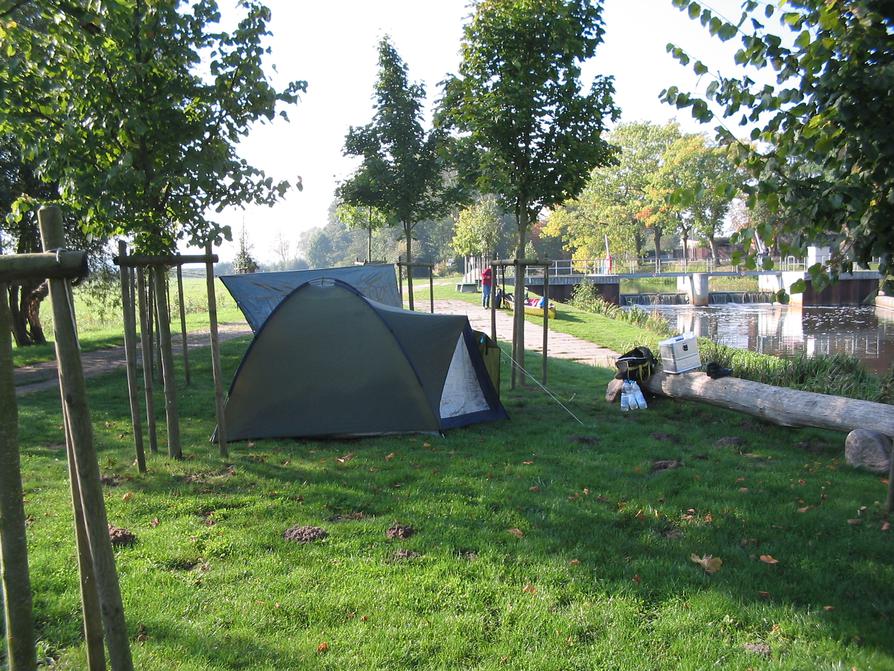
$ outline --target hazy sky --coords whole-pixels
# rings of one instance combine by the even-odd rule
[[[274,240],[280,232],[294,247],[301,232],[324,224],[336,184],[351,174],[357,163],[342,156],[343,141],[349,126],[367,124],[372,117],[372,91],[376,74],[377,42],[387,34],[409,69],[411,80],[425,83],[430,105],[434,103],[445,75],[457,71],[462,28],[469,14],[468,0],[331,0],[327,2],[297,2],[293,0],[267,0],[272,12],[269,69],[276,84],[299,78],[308,81],[308,91],[288,110],[290,121],[258,126],[240,148],[244,157],[276,179],[302,178],[304,190],[293,190],[274,208],[229,209],[216,217],[232,227],[236,239],[244,217],[256,259],[274,261]],[[732,47],[711,38],[699,23],[673,7],[670,0],[605,0],[606,37],[595,58],[584,67],[584,82],[597,73],[615,76],[616,102],[622,110],[622,121],[666,121],[676,118],[686,130],[708,130],[692,122],[688,112],[680,113],[657,100],[660,90],[670,85],[693,88],[699,84],[689,70],[681,67],[666,53],[665,44],[671,40],[708,64],[730,71]],[[738,0],[709,0],[701,4],[730,19],[739,17]],[[231,259],[236,250],[232,243],[220,250],[223,261]],[[223,0],[222,8],[233,1]]]

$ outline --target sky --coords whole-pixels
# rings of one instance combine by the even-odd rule
[[[458,70],[462,28],[470,14],[467,0],[332,0],[308,3],[291,0],[266,0],[271,10],[268,69],[272,82],[281,87],[290,80],[306,80],[309,85],[297,104],[286,108],[290,120],[257,125],[240,146],[240,152],[249,162],[277,180],[302,178],[303,190],[292,189],[275,207],[232,208],[214,216],[218,222],[231,225],[235,241],[244,222],[254,257],[263,262],[277,261],[276,242],[281,235],[295,251],[301,232],[325,225],[336,186],[356,169],[356,159],[344,157],[341,150],[348,127],[363,125],[371,121],[378,41],[387,34],[409,69],[410,80],[426,85],[429,115],[445,76]],[[584,65],[582,78],[587,89],[594,73],[615,77],[616,103],[622,110],[621,122],[677,120],[686,132],[710,131],[692,121],[689,111],[678,111],[658,101],[659,91],[673,84],[687,90],[703,89],[706,84],[671,58],[664,47],[671,41],[713,68],[730,71],[734,43],[722,44],[685,13],[674,8],[670,0],[605,0],[603,16],[607,34],[594,59]],[[739,17],[738,0],[708,0],[700,4],[731,20]],[[225,23],[236,15],[233,0],[221,0]],[[219,249],[221,260],[231,260],[237,249],[233,242]]]

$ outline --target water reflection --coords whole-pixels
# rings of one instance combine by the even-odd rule
[[[768,354],[788,355],[804,351],[809,355],[837,353],[841,352],[854,355],[864,361],[870,369],[880,372],[886,371],[894,360],[894,312],[859,306],[825,307],[811,306],[807,307],[764,304],[727,304],[702,307],[684,306],[648,306],[648,310],[659,313],[679,332],[689,331],[730,346]]]

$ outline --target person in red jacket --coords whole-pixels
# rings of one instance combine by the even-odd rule
[[[482,306],[489,309],[492,290],[492,270],[490,266],[488,266],[483,269],[481,277],[482,281]]]

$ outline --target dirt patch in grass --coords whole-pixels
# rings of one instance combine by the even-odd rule
[[[678,460],[657,460],[652,463],[651,469],[653,473],[682,467],[683,463]]]
[[[186,484],[202,484],[227,479],[236,475],[236,469],[234,465],[227,465],[223,470],[205,471],[186,475],[183,479]]]
[[[391,561],[394,562],[407,561],[421,556],[421,554],[417,552],[405,549],[401,549],[394,552],[391,556]]]
[[[102,485],[112,488],[117,487],[126,482],[130,481],[131,478],[127,476],[115,475],[104,475],[100,477],[100,481]]]
[[[678,438],[672,434],[661,432],[653,432],[649,435],[652,439],[658,442],[671,442],[675,443],[678,442]]]
[[[284,531],[284,539],[299,543],[309,543],[324,539],[328,536],[328,532],[320,527],[310,526],[294,526]]]
[[[386,532],[386,537],[389,539],[405,539],[410,537],[415,534],[415,529],[411,526],[407,525],[393,524]]]
[[[114,547],[119,547],[132,546],[136,541],[136,536],[130,531],[124,528],[119,528],[109,523],[108,528],[109,537],[111,542]]]
[[[458,549],[457,552],[457,556],[461,559],[468,561],[474,561],[478,559],[478,554],[475,550],[467,549]]]

